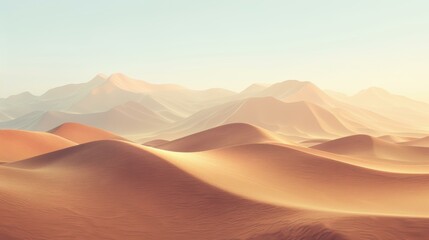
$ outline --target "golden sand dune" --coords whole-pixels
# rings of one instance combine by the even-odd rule
[[[58,136],[52,134],[41,132],[34,132],[18,130],[0,130],[0,162],[9,162],[24,159],[43,154],[65,148],[76,145],[76,143]]]
[[[289,147],[270,144],[250,144],[214,150],[193,155],[173,154],[169,152],[161,153],[164,157],[186,171],[211,184],[244,197],[273,204],[323,210],[331,210],[345,212],[352,212],[400,215],[411,216],[429,216],[429,212],[426,207],[426,200],[429,196],[429,192],[424,188],[429,178],[429,174],[407,174],[378,171],[319,156]],[[398,192],[408,193],[402,195],[398,198]]]
[[[196,239],[274,239],[278,240],[307,239],[323,240],[338,239],[427,239],[429,223],[426,207],[428,175],[393,174],[375,171],[323,158],[316,158],[309,154],[282,146],[267,144],[250,144],[196,153],[185,153],[171,152],[119,141],[98,141],[77,146],[29,159],[0,166],[0,216],[2,220],[0,235],[6,239]],[[410,217],[416,215],[424,218]]]
[[[421,138],[411,140],[404,142],[401,143],[401,144],[409,146],[425,147],[429,147],[429,136]]]
[[[187,152],[201,151],[218,148],[251,143],[274,142],[286,142],[268,131],[245,123],[233,123],[214,128],[201,132],[182,138],[159,145],[156,147],[162,149],[174,151]]]
[[[338,154],[383,159],[397,160],[398,161],[424,163],[429,164],[429,148],[410,146],[404,146],[366,135],[353,135],[323,143],[315,146],[313,148]]]
[[[377,138],[379,138],[379,139],[390,142],[395,143],[400,143],[407,142],[412,140],[416,140],[418,138],[410,137],[405,137],[393,135],[384,135]]]
[[[76,123],[65,123],[49,131],[51,133],[62,137],[70,140],[77,143],[85,143],[93,141],[104,140],[126,140],[119,136],[109,132],[103,130],[88,126]]]
[[[156,147],[169,143],[170,141],[162,139],[154,139],[156,140],[152,140],[144,143],[143,145],[152,147]]]

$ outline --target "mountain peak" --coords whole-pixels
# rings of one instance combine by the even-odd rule
[[[29,92],[30,91],[26,91],[21,93],[13,95],[12,95],[7,98],[9,100],[19,101],[20,100],[27,100],[35,98],[36,96]]]
[[[371,87],[366,89],[365,89],[356,94],[357,95],[366,95],[370,94],[383,95],[388,95],[392,94],[390,93],[386,90],[382,88],[378,87]]]

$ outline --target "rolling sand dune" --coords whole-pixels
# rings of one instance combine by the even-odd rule
[[[153,140],[143,143],[143,145],[152,147],[156,147],[169,143],[170,141],[162,139],[156,139],[154,140]]]
[[[426,186],[429,180],[428,175],[413,175],[379,172],[323,158],[316,158],[311,155],[285,147],[267,144],[250,144],[197,153],[186,153],[170,152],[119,141],[98,141],[69,148],[30,159],[0,166],[0,216],[2,220],[0,235],[12,239],[175,239],[274,239],[278,240],[313,239],[320,240],[341,239],[427,239],[428,213],[424,199],[428,193]],[[388,213],[402,216],[380,216]],[[424,218],[410,217],[416,215]],[[394,194],[396,198],[388,198]]]
[[[103,140],[126,140],[119,136],[103,130],[88,126],[76,123],[65,123],[49,131],[51,133],[80,144],[94,141]]]
[[[410,140],[405,142],[405,141],[400,144],[410,146],[424,147],[428,147],[429,149],[429,136],[421,138]]]
[[[47,133],[39,132],[33,132],[18,130],[0,130],[0,162],[8,162],[20,160],[32,157],[50,152],[69,147],[76,145],[76,143],[55,135]]]
[[[286,142],[277,136],[265,130],[248,124],[240,123],[233,123],[214,128],[201,132],[156,146],[159,148],[172,151],[189,152],[200,151],[231,146],[251,143],[274,142]]]
[[[372,214],[383,214],[407,216],[428,216],[429,212],[425,203],[429,193],[424,187],[429,179],[429,174],[407,174],[378,171],[319,156],[289,147],[269,144],[249,144],[214,150],[197,154],[193,156],[180,154],[162,153],[164,157],[186,171],[217,187],[250,199],[283,206],[289,206],[330,211],[349,212]],[[397,193],[402,193],[400,198]]]
[[[406,137],[391,135],[384,135],[377,138],[379,138],[379,139],[390,142],[395,143],[400,143],[409,141],[414,140],[416,140],[416,138],[410,137]]]
[[[429,164],[429,148],[409,146],[404,146],[389,142],[373,137],[366,135],[352,135],[354,136],[345,137],[320,144],[313,147],[313,148],[339,154],[346,155],[384,159],[388,159],[406,162],[417,162]]]

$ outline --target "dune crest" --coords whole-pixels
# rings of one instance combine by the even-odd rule
[[[329,152],[346,155],[377,158],[395,160],[400,161],[422,163],[429,163],[429,159],[427,157],[429,153],[429,148],[422,147],[406,146],[386,141],[366,135],[354,135],[326,142],[312,147],[313,148]]]
[[[18,238],[24,238],[35,234],[35,239],[60,238],[66,229],[68,234],[84,239],[99,239],[107,236],[113,239],[265,239],[277,236],[281,239],[298,239],[306,237],[313,239],[360,239],[364,236],[385,239],[401,238],[426,239],[425,229],[429,226],[425,197],[429,175],[418,175],[383,173],[362,168],[315,156],[283,146],[265,143],[240,145],[197,153],[172,152],[115,140],[107,140],[88,143],[29,159],[0,166],[0,180],[9,184],[0,184],[0,217],[7,220],[1,231],[3,235]],[[386,202],[386,196],[397,195],[397,191],[410,193]],[[93,225],[80,225],[82,221],[98,221]],[[24,202],[30,195],[34,201],[29,205]],[[11,226],[18,226],[27,231],[16,231]],[[20,193],[15,195],[12,189],[19,186]],[[413,226],[406,231],[402,231],[403,226]],[[67,211],[57,211],[62,207],[67,206]],[[32,186],[21,184],[31,180]],[[32,216],[32,221],[26,221],[28,215]],[[53,201],[62,195],[62,201]],[[47,227],[39,228],[35,221],[40,224]],[[361,230],[365,225],[365,235]],[[424,217],[419,219],[412,216]]]
[[[49,131],[51,133],[62,137],[69,140],[80,144],[94,141],[103,140],[127,140],[119,136],[103,130],[88,126],[76,123],[65,123]]]
[[[188,152],[201,151],[231,146],[251,143],[274,142],[286,142],[273,134],[263,129],[248,124],[240,123],[233,123],[231,124],[227,124],[184,137],[176,140],[170,141],[164,144],[158,145],[157,148],[173,151]]]
[[[16,161],[28,158],[58,150],[76,145],[76,143],[56,135],[42,132],[34,132],[18,130],[0,130],[0,162],[9,162]]]

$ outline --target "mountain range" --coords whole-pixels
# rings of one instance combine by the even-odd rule
[[[174,84],[155,84],[131,78],[121,74],[113,74],[109,76],[99,74],[87,83],[66,85],[52,89],[37,97],[28,92],[0,99],[0,128],[13,129],[47,131],[67,122],[75,122],[107,130],[134,140],[149,141],[160,137],[170,140],[229,123],[248,123],[302,141],[315,138],[331,139],[352,134],[367,134],[376,136],[387,135],[397,135],[409,137],[421,137],[429,131],[429,104],[393,94],[378,88],[370,88],[352,96],[322,90],[312,83],[293,80],[284,81],[270,85],[253,84],[239,93],[219,88],[203,90],[194,90]]]

